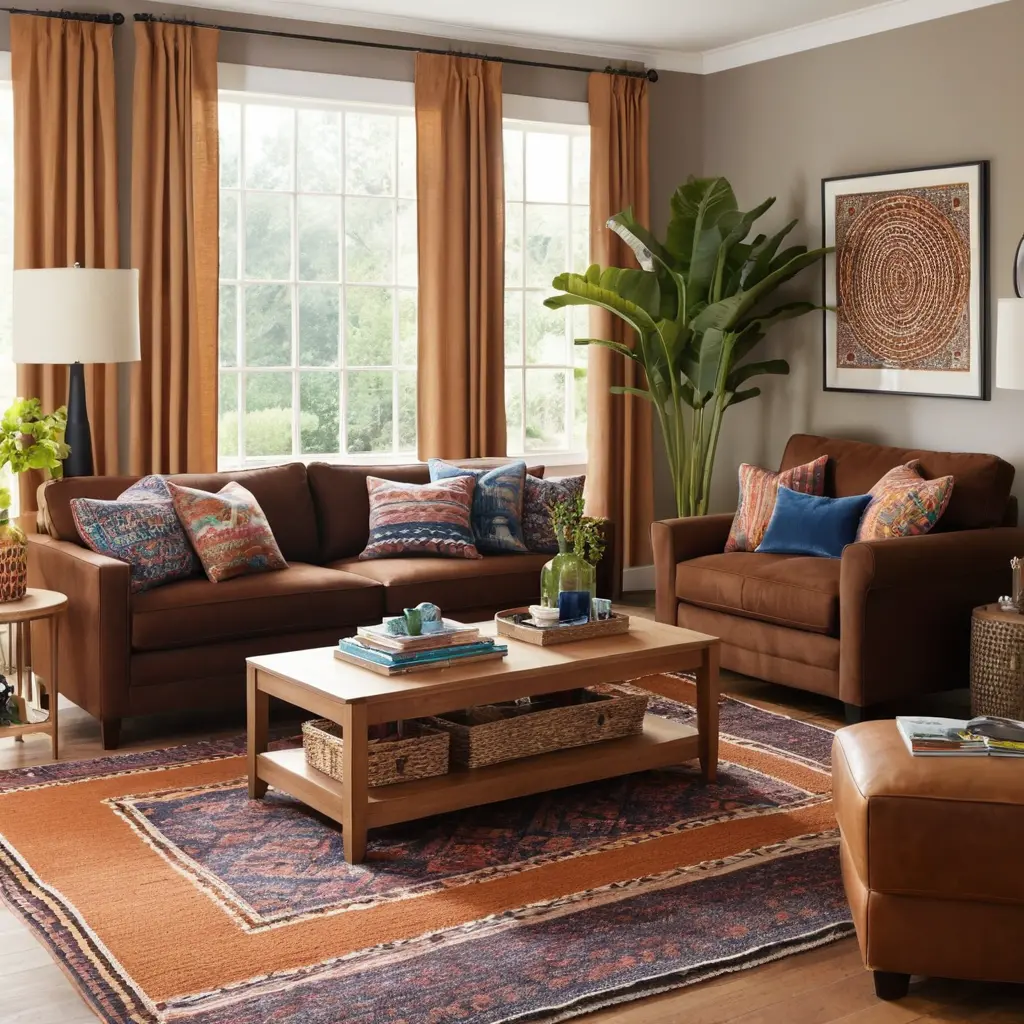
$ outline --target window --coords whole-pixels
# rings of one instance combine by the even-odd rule
[[[586,462],[586,401],[588,348],[573,345],[574,337],[589,337],[587,307],[555,312],[542,304],[552,292],[551,279],[567,270],[583,273],[589,264],[589,127],[505,119],[504,146],[506,200],[505,387],[509,454],[546,454],[565,455],[564,461]]]
[[[9,54],[0,52],[0,413],[9,406],[17,394],[16,367],[12,360],[12,300],[14,233],[14,201],[13,190],[14,168],[13,135],[13,99],[9,74]],[[1,484],[11,489],[11,516],[18,514],[18,487],[7,473]]]
[[[417,268],[414,119],[412,109],[361,102],[323,101],[222,91],[220,105],[221,169],[220,393],[219,450],[221,468],[303,458],[381,461],[382,457],[414,456],[416,448],[416,378]]]

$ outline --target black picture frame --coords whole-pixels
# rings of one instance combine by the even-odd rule
[[[978,341],[980,374],[977,393],[957,394],[929,391],[843,386],[829,383],[829,318],[837,316],[827,308],[823,309],[822,364],[822,388],[827,392],[984,401],[991,400],[991,332],[992,322],[990,284],[990,161],[986,159],[833,176],[821,179],[822,247],[834,244],[829,238],[828,195],[830,184],[867,179],[965,169],[973,169],[977,176],[978,200],[978,269],[979,281],[978,304]],[[836,260],[833,254],[822,261],[822,285],[823,305],[828,303],[830,277],[836,274]]]

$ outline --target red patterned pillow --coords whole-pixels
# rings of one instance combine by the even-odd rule
[[[953,492],[954,478],[950,475],[926,481],[919,473],[920,461],[914,460],[887,472],[870,490],[872,499],[861,521],[857,541],[871,541],[926,534],[934,527],[946,509]]]
[[[178,485],[168,481],[167,485],[178,517],[210,581],[219,582],[243,575],[287,568],[287,563],[282,555],[266,518],[255,497],[237,482],[229,482],[216,494]]]
[[[473,496],[477,481],[474,476],[458,476],[423,485],[394,482],[370,476],[366,480],[370,506],[369,521],[369,539],[360,559],[370,559],[419,555],[476,559],[482,557],[476,547],[470,518]]]
[[[796,492],[824,496],[825,475],[828,459],[827,454],[807,464],[777,473],[744,463],[739,468],[739,499],[725,551],[755,551],[760,544],[774,510],[779,487],[784,486]]]

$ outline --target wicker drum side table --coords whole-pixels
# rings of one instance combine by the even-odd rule
[[[973,716],[988,715],[1024,720],[1024,615],[1002,611],[996,604],[975,608],[972,619],[971,656],[971,703]]]

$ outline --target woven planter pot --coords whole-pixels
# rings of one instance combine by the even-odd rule
[[[386,785],[447,774],[449,764],[449,737],[447,733],[415,721],[406,721],[404,725],[405,737],[397,740],[370,740],[368,750],[368,786],[373,787]],[[342,781],[342,757],[344,744],[341,725],[320,718],[302,724],[303,744],[307,761],[311,766],[337,780]]]

